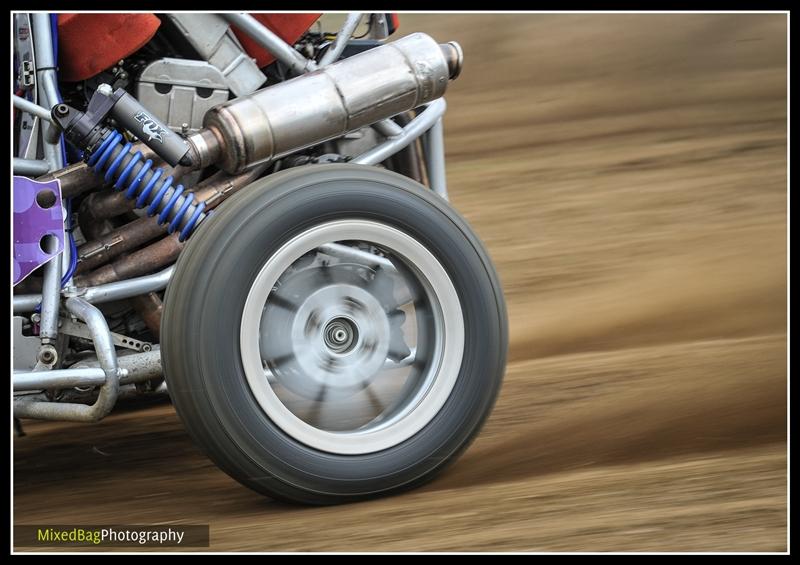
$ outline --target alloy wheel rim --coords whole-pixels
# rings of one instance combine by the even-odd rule
[[[248,385],[265,415],[291,437],[317,450],[344,455],[366,454],[394,447],[416,434],[436,416],[452,392],[460,370],[464,346],[463,316],[456,291],[442,264],[416,239],[392,226],[371,220],[333,220],[307,229],[290,239],[262,266],[248,294],[243,311],[240,335],[242,360]]]

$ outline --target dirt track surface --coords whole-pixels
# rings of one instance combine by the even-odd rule
[[[465,73],[450,87],[445,127],[451,200],[484,239],[499,269],[508,301],[511,329],[510,361],[502,394],[484,432],[461,460],[428,486],[405,495],[342,507],[310,508],[287,506],[255,495],[219,471],[190,443],[169,403],[122,411],[94,426],[26,422],[27,436],[14,439],[15,523],[211,524],[212,550],[277,551],[783,551],[787,550],[786,399],[786,18],[781,15],[434,15],[402,17],[403,32],[426,31],[441,41],[458,40],[465,50]]]

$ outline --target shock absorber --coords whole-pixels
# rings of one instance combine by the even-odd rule
[[[158,224],[168,223],[168,234],[179,230],[179,240],[184,241],[204,217],[205,202],[196,201],[191,193],[185,191],[182,184],[173,185],[174,180],[172,176],[165,176],[162,168],[152,168],[153,161],[149,159],[143,162],[142,152],[131,152],[132,142],[124,143],[123,135],[117,131],[109,129],[96,148],[90,154],[88,163],[97,174],[102,174],[106,182],[112,183],[115,190],[124,191],[126,198],[134,200],[137,208],[146,208],[148,216],[157,215]]]
[[[121,133],[101,124],[109,114],[153,149],[171,165],[179,164],[189,166],[192,162],[188,146],[182,138],[146,111],[135,99],[122,89],[112,92],[109,86],[101,85],[93,97],[85,114],[65,104],[56,105],[52,111],[53,118],[59,123],[70,141],[85,150],[89,166],[116,190],[123,191],[128,199],[135,200],[136,208],[145,208],[149,216],[157,216],[158,224],[168,224],[168,233],[179,232],[179,240],[184,241],[205,217],[205,203],[197,201],[181,184],[173,184],[175,179],[161,168],[153,168],[151,159],[144,160],[141,152],[131,150],[133,144],[126,141]]]

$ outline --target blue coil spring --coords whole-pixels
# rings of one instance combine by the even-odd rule
[[[173,183],[173,177],[169,176],[159,183],[164,171],[160,168],[152,169],[153,160],[146,160],[135,175],[130,175],[143,158],[142,152],[136,152],[121,171],[113,185],[114,189],[120,191],[125,190],[125,198],[135,199],[135,205],[138,209],[147,206],[147,213],[150,217],[156,214],[159,206]],[[185,188],[179,183],[174,189],[168,201],[163,207],[157,218],[158,224],[164,224],[169,220],[168,233],[172,233],[177,229],[190,207],[194,206],[194,211],[179,234],[179,241],[183,241],[188,237],[203,214],[205,202],[196,201],[193,195],[187,192],[181,202],[180,198]],[[131,154],[132,143],[127,142],[115,158],[111,159],[115,149],[123,143],[123,135],[117,131],[112,131],[91,154],[87,164],[98,174],[103,174],[105,182],[111,182],[127,156]],[[144,187],[139,188],[148,171],[152,173],[150,179]],[[129,176],[132,180],[127,183]]]

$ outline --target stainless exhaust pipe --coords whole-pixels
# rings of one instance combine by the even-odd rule
[[[440,45],[427,34],[415,33],[296,78],[272,86],[213,108],[204,117],[204,129],[188,138],[193,150],[195,163],[200,166],[215,163],[230,174],[237,174],[254,165],[267,162],[296,151],[337,137],[428,103],[444,95],[449,80],[459,74],[463,58],[460,47],[454,43]]]

